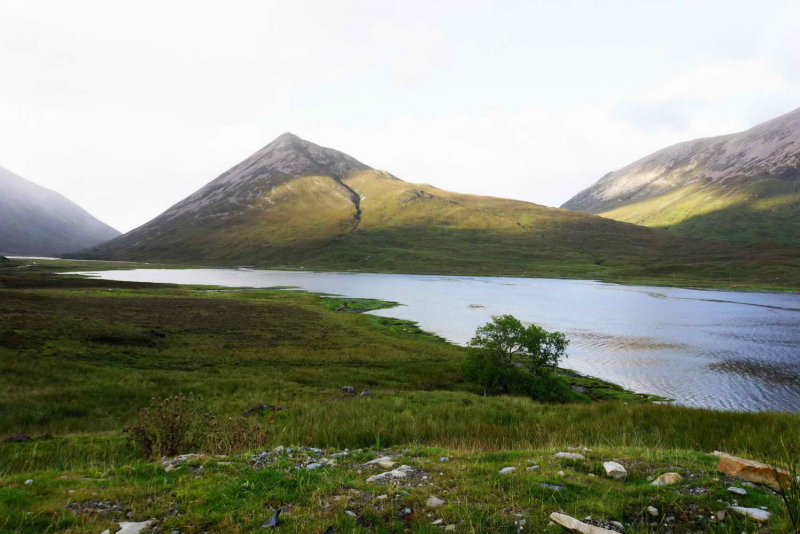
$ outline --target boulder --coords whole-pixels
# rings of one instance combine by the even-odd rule
[[[607,475],[613,478],[617,479],[621,479],[627,477],[627,472],[625,468],[620,464],[616,462],[604,462],[603,466]]]
[[[556,458],[569,460],[574,461],[585,461],[585,456],[579,453],[569,452],[560,452],[554,455]]]
[[[750,482],[764,485],[775,491],[780,491],[780,486],[781,482],[787,485],[791,480],[791,476],[787,471],[778,469],[764,463],[745,459],[718,452],[713,453],[719,457],[718,471],[722,472],[729,476],[741,478]]]
[[[771,514],[770,512],[756,508],[749,508],[745,507],[731,506],[730,509],[735,512],[739,514],[743,515],[757,522],[763,523],[767,522]]]
[[[445,504],[445,501],[436,497],[437,496],[430,495],[426,502],[426,506],[429,507],[433,508],[441,506]]]
[[[582,534],[619,534],[614,531],[587,524],[567,515],[556,513],[551,513],[549,517],[556,524],[569,531]]]
[[[683,477],[678,473],[670,472],[671,473],[666,473],[660,476],[655,480],[651,484],[655,486],[662,486],[675,484],[679,483],[683,481]]]

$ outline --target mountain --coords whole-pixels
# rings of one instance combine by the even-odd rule
[[[287,133],[144,225],[116,239],[76,255],[81,258],[223,265],[281,266],[366,271],[597,277],[629,270],[645,277],[649,271],[659,275],[697,263],[727,280],[729,270],[714,271],[713,263],[734,258],[747,262],[762,253],[727,244],[710,245],[664,232],[600,217],[513,200],[454,193],[428,185],[405,182],[386,172],[376,170],[339,151],[318,146]]]
[[[31,182],[5,169],[0,168],[0,252],[33,255],[51,255],[72,252],[99,244],[119,236],[121,233],[102,222],[62,195]]]
[[[626,222],[661,228],[680,234],[745,242],[771,241],[800,245],[800,109],[758,125],[744,132],[680,143],[661,150],[609,174],[565,203],[562,207]]]

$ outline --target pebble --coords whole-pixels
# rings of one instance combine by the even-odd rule
[[[33,483],[34,481],[34,479],[30,479],[26,480],[24,484],[27,485],[29,485]]]
[[[307,470],[315,470],[320,468],[323,467],[321,463],[310,463],[312,464],[308,464],[306,467]]]
[[[535,471],[539,469],[539,467],[538,465],[534,465],[527,468],[526,471],[531,472]]]
[[[455,531],[456,529],[456,525],[452,524],[450,525],[448,525],[445,527],[445,531]]]
[[[498,472],[501,474],[508,474],[512,473],[517,470],[516,469],[515,467],[504,467]]]
[[[747,491],[742,488],[732,486],[727,488],[729,492],[740,495],[747,495]]]
[[[648,514],[652,516],[653,517],[658,517],[659,513],[658,509],[652,506],[648,506],[647,509]]]
[[[435,496],[431,495],[427,500],[426,502],[426,506],[429,507],[437,507],[441,506],[445,504],[445,501]]]
[[[569,452],[560,452],[555,454],[555,458],[564,459],[574,461],[585,461],[585,456],[581,454],[577,453]]]

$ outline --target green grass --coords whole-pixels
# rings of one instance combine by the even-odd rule
[[[711,524],[706,517],[732,498],[724,490],[732,481],[714,481],[714,459],[706,454],[717,449],[762,460],[769,455],[778,439],[800,442],[800,420],[796,414],[717,412],[640,402],[642,398],[586,377],[570,377],[574,384],[592,388],[597,402],[587,405],[544,405],[518,397],[482,397],[463,381],[459,367],[467,350],[420,331],[413,323],[349,312],[393,305],[388,302],[323,297],[291,290],[212,291],[208,288],[119,282],[54,275],[52,270],[89,268],[83,263],[43,262],[36,266],[0,271],[0,437],[25,433],[35,438],[29,443],[0,443],[0,532],[98,532],[113,525],[110,517],[78,514],[65,508],[70,502],[113,501],[137,520],[159,518],[163,532],[257,532],[276,506],[290,506],[280,532],[321,532],[335,524],[339,532],[441,532],[429,524],[438,517],[462,532],[516,532],[515,521],[525,518],[524,532],[547,532],[547,514],[556,511],[633,524],[626,532],[667,531],[636,522],[648,504],[686,515],[672,532],[756,532],[756,527],[737,518]],[[312,472],[294,469],[304,458],[283,458],[261,470],[248,457],[208,458],[169,472],[125,445],[121,431],[152,398],[182,392],[200,394],[218,418],[234,417],[256,404],[281,402],[288,409],[275,415],[271,445],[363,449],[332,467]],[[406,464],[423,469],[430,478],[408,487],[376,487],[365,480],[372,473],[358,466],[388,446]],[[688,495],[684,487],[656,490],[646,480],[674,466],[689,474],[687,486],[707,488],[703,495]],[[788,525],[774,495],[751,488],[740,504],[768,506],[775,513],[769,532],[788,532]],[[577,444],[589,446],[588,465],[556,463],[551,454]],[[633,474],[624,483],[603,478],[600,463],[619,458]],[[346,385],[374,391],[373,397],[349,396],[337,388]],[[442,509],[425,510],[424,501],[432,493],[448,501]],[[561,493],[540,487],[542,482],[565,484]],[[542,465],[535,474],[524,471],[528,458]],[[521,468],[507,478],[496,472],[507,465]],[[265,423],[269,413],[251,417]]]

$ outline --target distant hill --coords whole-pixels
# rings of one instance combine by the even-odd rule
[[[421,272],[593,277],[630,270],[638,275],[670,273],[673,269],[688,270],[699,261],[706,275],[717,272],[714,262],[737,260],[751,262],[764,252],[723,244],[714,245],[600,217],[513,200],[453,193],[429,185],[405,182],[386,172],[376,170],[341,152],[310,143],[290,134],[285,134],[143,226],[109,242],[77,254],[78,258],[271,267],[295,267],[392,272]],[[722,269],[716,274],[727,279],[729,270]]]
[[[99,244],[119,236],[119,232],[94,217],[79,206],[60,194],[29,181],[3,168],[0,168],[0,251],[7,253],[38,255],[53,255],[72,252]]]
[[[565,203],[563,208],[599,215],[621,221],[661,228],[680,234],[744,242],[771,241],[781,243],[800,244],[800,108],[790,113],[763,123],[741,133],[690,141],[668,147],[607,175]]]

